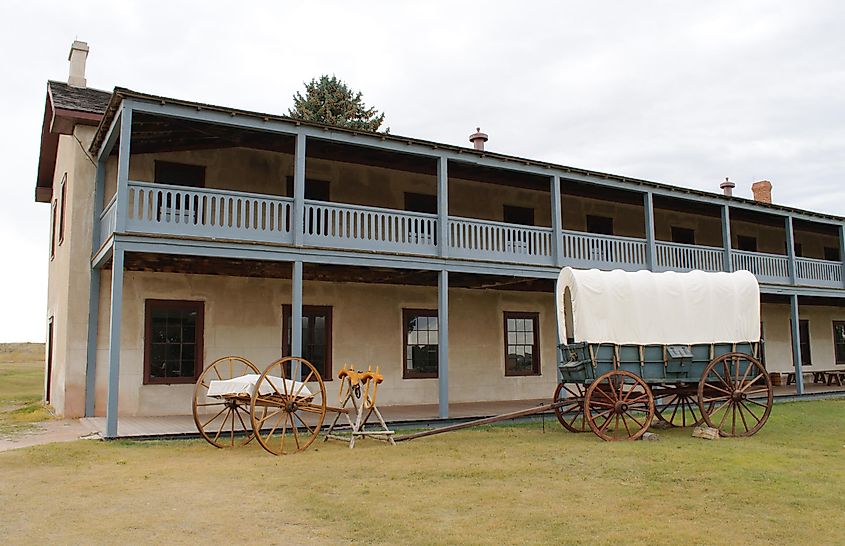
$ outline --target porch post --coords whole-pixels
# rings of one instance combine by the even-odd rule
[[[293,238],[295,246],[302,246],[303,242],[305,225],[304,218],[305,180],[306,140],[306,136],[302,133],[297,133],[296,137],[294,179],[294,186],[292,222]]]
[[[131,137],[132,115],[132,108],[123,102],[120,126],[120,136],[117,167],[116,199],[115,204],[115,233],[122,233],[126,231],[126,227],[128,211],[128,187]],[[99,234],[99,228],[94,232]],[[98,225],[99,221],[94,223]]]
[[[732,261],[732,246],[731,241],[732,239],[730,225],[730,214],[728,205],[723,205],[721,209],[722,237],[724,253],[723,262],[723,271],[728,272],[732,272],[733,268]]]
[[[112,258],[111,299],[111,307],[109,327],[109,354],[108,390],[106,414],[106,438],[116,438],[118,430],[118,404],[121,338],[122,300],[124,269],[124,249],[118,244],[114,244]]]
[[[794,294],[790,296],[791,333],[792,349],[795,377],[796,391],[798,395],[804,395],[804,390],[801,359],[799,317],[798,296]]]
[[[551,205],[553,238],[552,242],[553,246],[553,250],[554,262],[557,267],[562,267],[564,262],[563,249],[562,224],[562,211],[561,194],[560,177],[556,175],[551,177],[551,197],[552,201]]]
[[[291,356],[302,357],[302,312],[303,290],[303,263],[300,259],[293,262],[292,285],[291,326]],[[300,372],[297,365],[292,372],[293,379],[297,380],[301,379]]]
[[[96,350],[98,334],[99,299],[100,293],[100,270],[92,267],[90,271],[87,342],[86,353],[86,371],[85,404],[84,415],[91,418],[94,414],[95,408]],[[92,247],[92,255],[99,249],[100,224],[100,217],[102,205],[105,170],[105,160],[101,159],[97,163],[93,192]]]
[[[437,171],[438,187],[437,191],[438,213],[438,252],[440,257],[444,257],[448,256],[449,237],[448,212],[448,160],[442,156],[437,158]]]
[[[787,216],[785,220],[786,241],[788,261],[788,273],[790,281],[790,284],[795,285],[797,279],[796,262],[794,238],[793,220],[791,216]]]
[[[843,288],[845,288],[845,225],[841,224],[839,226],[839,246],[840,260],[842,264],[842,278]]]
[[[439,272],[438,289],[438,389],[439,418],[448,418],[449,414],[448,403],[448,271],[444,269]]]
[[[656,254],[655,233],[654,222],[653,195],[650,191],[643,194],[644,200],[645,222],[646,248],[646,261],[648,269],[652,271],[656,271]]]

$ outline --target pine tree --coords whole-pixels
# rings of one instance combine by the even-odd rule
[[[374,108],[367,108],[362,99],[362,92],[351,90],[345,83],[334,76],[323,75],[318,79],[316,78],[305,84],[305,94],[297,92],[293,95],[294,107],[289,110],[288,115],[293,118],[337,126],[374,132],[378,130],[384,121],[385,115]]]

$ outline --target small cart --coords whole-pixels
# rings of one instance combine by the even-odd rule
[[[246,445],[254,439],[267,451],[275,455],[284,455],[305,450],[317,439],[328,412],[346,416],[350,429],[348,434],[336,433],[325,436],[346,441],[353,447],[356,438],[369,437],[393,443],[393,432],[389,430],[375,404],[377,385],[384,379],[378,371],[358,372],[345,368],[340,371],[340,406],[327,405],[326,387],[317,369],[306,359],[295,357],[285,357],[272,362],[262,372],[249,360],[240,356],[227,356],[216,360],[205,369],[198,379],[194,391],[192,407],[195,424],[201,436],[214,446],[221,448]],[[379,429],[366,428],[370,417],[378,419]],[[336,418],[328,432],[333,432],[339,422]]]
[[[563,427],[574,432],[592,431],[606,441],[639,439],[657,419],[667,426],[707,425],[719,429],[722,436],[749,436],[760,430],[768,418],[773,404],[773,387],[760,357],[761,352],[759,287],[755,277],[745,270],[733,273],[675,272],[659,273],[563,269],[557,282],[556,299],[560,348],[559,383],[554,394],[554,410]]]

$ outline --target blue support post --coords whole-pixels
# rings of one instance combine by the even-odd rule
[[[653,196],[651,192],[644,192],[645,229],[646,241],[646,261],[648,269],[652,271],[656,271],[656,253],[655,234],[654,221]]]
[[[554,235],[553,241],[554,249],[554,259],[556,267],[562,267],[564,262],[563,249],[562,222],[562,209],[561,192],[560,177],[556,175],[551,177],[551,199],[552,227]]]
[[[438,213],[438,239],[437,243],[439,256],[444,257],[448,256],[448,250],[449,242],[448,235],[449,231],[448,220],[448,166],[446,157],[439,157],[437,160],[437,171],[438,187],[437,191]]]
[[[295,155],[293,209],[292,218],[293,225],[290,227],[293,230],[294,246],[303,246],[305,220],[304,219],[305,177],[306,145],[306,136],[302,133],[297,133],[296,138]]]
[[[787,216],[785,220],[786,242],[788,261],[788,271],[790,282],[790,284],[795,285],[797,280],[796,261],[794,235],[792,216]]]
[[[121,336],[122,304],[124,269],[124,249],[118,244],[113,245],[111,289],[111,307],[109,327],[109,350],[108,354],[109,362],[107,407],[106,412],[106,438],[116,438],[118,430],[118,407]]]
[[[293,262],[292,283],[291,327],[291,356],[302,357],[302,321],[303,289],[303,263],[300,259]],[[293,379],[297,380],[301,380],[301,371],[298,366],[295,366],[292,372]]]
[[[439,417],[444,419],[449,417],[448,384],[448,271],[444,269],[439,272],[438,288],[438,401]]]
[[[798,296],[794,294],[790,296],[791,336],[793,360],[795,375],[796,393],[801,396],[804,392],[804,388],[802,370],[800,340],[800,326],[799,317]]]
[[[128,187],[130,156],[131,133],[132,119],[133,115],[131,106],[124,103],[122,109],[120,125],[120,135],[117,171],[116,198],[115,205],[116,222],[115,233],[123,233],[126,231],[126,224],[128,212]]]
[[[843,288],[845,288],[845,225],[841,224],[839,226],[839,246],[840,260],[842,263],[842,274]]]
[[[728,205],[723,205],[721,209],[722,239],[724,252],[723,265],[723,271],[728,272],[733,272],[732,257],[732,240],[730,222],[730,213]]]
[[[95,408],[96,351],[98,332],[99,300],[100,292],[100,270],[92,267],[90,271],[89,294],[88,325],[86,355],[86,379],[84,416],[89,417],[94,416]],[[92,245],[92,255],[99,247],[100,219],[104,187],[105,167],[105,158],[97,162],[93,192]]]

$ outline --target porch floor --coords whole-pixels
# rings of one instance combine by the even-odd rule
[[[190,436],[198,434],[192,415],[173,415],[167,416],[121,417],[118,421],[118,438],[137,438]],[[449,419],[466,419],[487,417],[533,407],[549,403],[550,399],[526,399],[522,400],[462,403],[449,404]],[[439,420],[437,404],[427,405],[400,405],[379,407],[387,423],[400,424],[425,423]],[[805,381],[805,395],[811,396],[828,394],[845,395],[845,387],[823,385]],[[79,420],[91,432],[105,435],[106,417],[90,417]],[[794,385],[774,387],[775,398],[788,398],[796,395]]]

